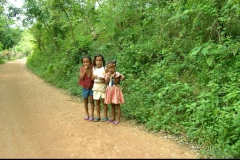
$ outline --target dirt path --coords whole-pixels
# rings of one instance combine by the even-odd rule
[[[84,114],[84,110],[83,103],[75,97],[68,96],[65,92],[50,85],[27,69],[25,59],[13,61],[0,65],[0,158],[198,158],[197,153],[179,144],[173,139],[169,139],[160,133],[156,134],[149,133],[136,126],[131,124],[126,121],[122,121],[122,125],[115,126],[106,122],[88,122],[83,120]]]

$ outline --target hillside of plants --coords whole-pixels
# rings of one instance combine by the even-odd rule
[[[21,28],[20,26],[16,25],[16,20],[19,20],[22,11],[20,8],[16,8],[7,2],[7,0],[1,0],[0,3],[0,64],[4,63],[11,60],[22,58],[29,56],[31,54],[33,45],[31,41],[33,40],[33,37],[30,32]]]
[[[24,23],[29,33],[34,37],[32,54],[27,58],[27,65],[34,73],[60,88],[68,90],[72,95],[81,97],[81,88],[78,84],[79,70],[81,66],[81,57],[86,54],[93,56],[100,53],[104,56],[106,61],[113,59],[117,59],[117,70],[126,76],[121,85],[126,103],[122,105],[122,117],[136,122],[143,125],[150,131],[158,132],[164,130],[174,135],[184,137],[184,140],[197,145],[201,153],[210,158],[240,158],[240,0],[234,0],[25,0],[24,6],[19,13],[25,15]]]

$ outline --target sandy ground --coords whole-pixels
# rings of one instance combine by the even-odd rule
[[[32,73],[26,66],[26,59],[20,59],[0,65],[0,158],[185,158],[198,158],[198,153],[193,150],[190,146],[184,146],[180,144],[174,139],[160,133],[154,133],[148,132],[138,126],[133,124],[128,121],[122,121],[122,124],[117,126],[106,122],[90,122],[83,120],[84,114],[84,108],[81,99],[71,96],[65,91],[54,87]]]

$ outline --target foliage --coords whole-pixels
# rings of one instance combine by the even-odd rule
[[[0,64],[5,63],[5,62],[1,56],[0,59]]]
[[[173,134],[187,137],[188,141],[198,145],[203,153],[212,158],[240,158],[240,142],[239,138],[240,132],[239,122],[240,118],[240,100],[239,96],[240,90],[239,82],[240,78],[240,44],[239,27],[240,9],[238,0],[188,0],[161,1],[151,0],[147,1],[141,0],[120,0],[110,1],[82,0],[78,1],[70,0],[56,0],[48,1],[26,0],[25,7],[26,24],[30,25],[30,31],[34,38],[34,52],[28,59],[27,65],[37,74],[57,86],[68,90],[74,95],[81,96],[81,90],[77,83],[81,57],[84,53],[92,56],[99,52],[105,56],[106,60],[117,59],[117,70],[127,77],[121,82],[126,102],[122,107],[123,117],[130,119],[135,119],[138,123],[142,123],[150,130],[157,132],[161,130],[166,130]],[[97,37],[91,37],[92,28],[97,33]]]
[[[26,56],[30,53],[30,50],[26,51],[26,46],[21,47],[21,45],[19,46],[22,37],[24,37],[23,30],[18,26],[14,25],[14,19],[19,19],[19,14],[21,13],[21,9],[13,7],[14,6],[9,6],[6,1],[1,1],[0,3],[2,4],[0,8],[0,55],[1,63],[8,61],[12,59],[22,58]]]

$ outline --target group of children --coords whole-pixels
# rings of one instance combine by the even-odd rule
[[[119,87],[120,81],[124,79],[124,76],[120,73],[116,71],[116,60],[111,60],[106,63],[104,58],[102,54],[98,54],[94,56],[93,64],[90,56],[82,56],[82,67],[80,68],[80,72],[79,83],[82,87],[82,96],[84,100],[84,104],[86,115],[83,119],[89,121],[98,122],[100,121],[105,122],[107,121],[117,125],[120,123],[121,112],[121,108],[120,104],[125,103],[121,88]],[[108,105],[111,104],[112,108],[112,115],[110,120],[107,115],[108,109]],[[103,118],[100,118],[100,106],[102,102],[103,108]],[[96,118],[94,118],[94,100],[96,104]],[[90,113],[89,115],[88,104],[90,99]],[[117,117],[114,116],[117,111]]]

